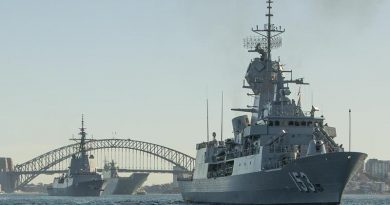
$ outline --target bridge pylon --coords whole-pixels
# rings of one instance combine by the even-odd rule
[[[0,157],[0,180],[1,190],[7,193],[11,193],[15,191],[16,187],[16,177],[14,173],[13,172],[13,163],[11,158]]]

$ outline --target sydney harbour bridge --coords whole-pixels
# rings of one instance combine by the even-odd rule
[[[113,160],[118,164],[118,172],[136,172],[159,173],[170,173],[174,174],[187,173],[193,170],[195,161],[193,157],[173,149],[163,146],[151,143],[129,139],[90,139],[84,144],[89,155],[93,155],[96,163],[98,173],[106,162]],[[38,176],[42,174],[48,174],[65,173],[70,163],[71,156],[79,152],[79,143],[75,143],[52,150],[23,163],[13,166],[11,158],[2,158],[0,162],[0,183],[4,191],[11,192],[21,189]]]

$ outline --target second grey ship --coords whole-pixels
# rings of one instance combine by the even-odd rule
[[[197,152],[195,168],[191,176],[178,179],[179,186],[184,200],[192,202],[200,202],[226,204],[325,204],[334,205],[339,204],[344,188],[349,180],[363,163],[367,155],[359,152],[346,152],[343,147],[335,142],[336,129],[324,122],[324,116],[316,116],[317,108],[313,106],[307,113],[302,110],[300,96],[296,100],[289,98],[291,84],[305,85],[303,78],[293,79],[291,70],[285,70],[279,60],[271,60],[271,49],[280,46],[281,40],[279,35],[285,31],[271,23],[271,1],[267,1],[268,5],[268,23],[262,28],[257,27],[251,30],[260,36],[247,38],[244,43],[250,52],[255,52],[261,55],[251,61],[245,75],[246,83],[243,87],[251,89],[253,93],[248,94],[254,98],[253,106],[243,109],[233,109],[231,110],[251,113],[251,119],[244,115],[232,119],[234,138],[218,141],[213,133],[214,139],[196,145]]]
[[[135,194],[136,192],[142,185],[147,179],[149,175],[149,173],[134,173],[130,175],[132,176],[126,177],[122,177],[118,175],[118,167],[116,167],[114,161],[110,162],[112,163],[105,163],[105,165],[103,171],[104,186],[104,190],[102,194],[103,195],[128,195]]]
[[[80,129],[80,133],[81,137],[80,142],[79,153],[72,156],[71,163],[69,168],[68,173],[54,179],[54,182],[47,189],[49,195],[54,196],[100,196],[102,190],[103,182],[102,176],[90,167],[90,163],[89,160],[94,158],[93,155],[88,156],[85,148],[86,134],[84,126],[84,121],[82,118],[82,126]]]

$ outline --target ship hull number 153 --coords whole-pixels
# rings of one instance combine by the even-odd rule
[[[301,172],[289,172],[289,174],[291,178],[295,184],[299,191],[304,192],[322,192],[323,190],[323,189],[320,184],[313,184],[305,173]]]

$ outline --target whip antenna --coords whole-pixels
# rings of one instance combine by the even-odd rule
[[[207,142],[209,142],[209,112],[208,101],[208,97],[206,101],[206,105],[207,119]]]
[[[351,150],[351,109],[349,109],[349,153]]]
[[[224,111],[223,107],[224,106],[223,99],[224,101],[223,97],[224,99],[223,92],[222,90],[222,93],[221,102],[222,100],[221,105],[221,141],[223,141],[223,109]]]

